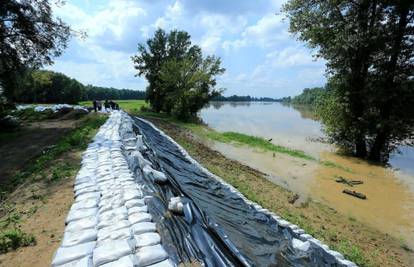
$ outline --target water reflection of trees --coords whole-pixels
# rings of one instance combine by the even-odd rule
[[[250,106],[251,103],[249,102],[239,102],[221,101],[212,101],[206,106],[207,108],[212,107],[217,110],[224,106],[225,105],[230,105],[231,107],[246,106]]]
[[[310,119],[316,121],[320,120],[319,119],[317,114],[315,108],[309,105],[299,105],[287,104],[283,104],[290,107],[294,109],[300,113],[301,118],[306,119]]]

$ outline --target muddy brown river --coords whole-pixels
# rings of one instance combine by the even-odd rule
[[[272,138],[273,143],[304,151],[320,160],[333,162],[337,167],[324,165],[316,162],[295,158],[282,154],[275,154],[246,147],[213,142],[209,144],[226,156],[268,174],[268,179],[300,195],[299,203],[311,199],[322,202],[348,217],[357,219],[393,236],[402,240],[414,249],[414,147],[400,146],[401,155],[396,153],[390,156],[390,167],[373,165],[361,160],[336,154],[334,146],[316,141],[324,137],[321,124],[312,118],[312,115],[304,110],[299,111],[291,107],[276,103],[245,103],[213,102],[209,107],[201,111],[201,117],[210,127],[218,131],[233,131],[263,137],[267,139]],[[363,184],[352,187],[335,182],[338,176],[353,180],[362,180]],[[350,189],[363,193],[368,197],[365,201],[342,193],[342,189]]]

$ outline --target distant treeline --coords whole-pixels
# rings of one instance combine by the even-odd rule
[[[257,97],[245,96],[241,96],[235,95],[227,97],[221,95],[212,99],[212,101],[222,101],[241,102],[286,102],[290,101],[290,97],[285,97],[280,99],[276,99],[267,97]]]
[[[327,90],[323,87],[315,87],[313,88],[305,88],[301,94],[296,96],[292,98],[290,102],[291,104],[302,105],[308,105],[312,106],[316,105],[319,100],[326,94]]]
[[[13,101],[20,103],[65,103],[74,104],[80,101],[85,101],[97,99],[99,100],[110,99],[116,100],[123,99],[145,99],[145,92],[136,90],[108,88],[89,85],[84,85],[78,81],[67,76],[61,73],[45,70],[33,70],[26,73],[19,83],[18,90],[15,90],[13,94]]]

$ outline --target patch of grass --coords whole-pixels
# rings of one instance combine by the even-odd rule
[[[29,167],[13,176],[10,180],[3,184],[0,196],[0,200],[4,199],[7,195],[7,193],[12,191],[16,186],[24,182],[27,178],[32,177],[39,176],[48,165],[52,161],[62,154],[71,150],[77,149],[81,150],[85,149],[99,127],[106,121],[107,117],[97,114],[90,114],[79,121],[78,126],[70,133],[59,141],[56,145],[47,150],[43,151],[42,155],[40,156],[32,162],[28,164]],[[57,173],[65,169],[64,166],[55,168],[55,173],[50,180],[59,180],[63,174]]]
[[[352,261],[361,267],[369,267],[374,266],[370,259],[367,257],[361,248],[347,240],[343,240],[345,241],[342,241],[338,244],[332,248],[342,253],[345,257],[347,259]]]
[[[10,250],[15,250],[20,247],[35,245],[36,243],[36,239],[34,235],[32,234],[28,234],[24,232],[19,229],[10,229],[0,233],[0,253],[5,253],[9,251]]]
[[[19,224],[21,220],[21,216],[19,213],[15,212],[12,212],[8,214],[7,215],[4,219],[3,218],[0,222],[0,227],[3,228],[9,227],[10,225],[15,226]]]
[[[67,177],[69,177],[75,174],[76,170],[78,169],[77,166],[74,166],[68,163],[59,163],[57,164],[51,168],[51,174],[48,182],[55,182]]]
[[[349,168],[342,166],[331,161],[320,161],[321,164],[328,167],[336,168],[341,169],[347,172],[352,173],[353,173],[353,170]]]
[[[244,134],[235,132],[224,132],[222,133],[214,131],[209,131],[207,134],[208,137],[213,140],[225,143],[232,143],[248,145],[248,146],[265,150],[289,155],[289,156],[301,158],[309,160],[316,160],[315,158],[309,155],[302,151],[298,150],[291,149],[286,147],[274,144],[263,138]]]

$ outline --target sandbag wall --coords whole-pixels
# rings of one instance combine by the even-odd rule
[[[332,250],[326,245],[305,232],[297,226],[292,224],[244,197],[240,192],[220,178],[210,173],[187,154],[185,150],[151,123],[139,118],[134,118],[135,126],[144,137],[143,141],[151,153],[147,153],[167,177],[169,183],[175,187],[199,213],[198,220],[204,223],[210,232],[210,236],[214,236],[221,241],[244,266],[356,266],[353,262],[346,260],[342,254]]]
[[[55,254],[51,266],[76,266],[80,267],[115,266],[145,266],[162,267],[175,266],[174,262],[170,259],[162,244],[162,240],[157,231],[157,227],[148,211],[145,197],[142,190],[143,185],[139,183],[128,168],[128,164],[123,154],[123,146],[119,131],[123,114],[114,110],[105,124],[101,127],[94,140],[83,154],[82,165],[80,170],[76,177],[74,189],[75,195],[75,200],[66,219],[66,227],[62,242]]]

